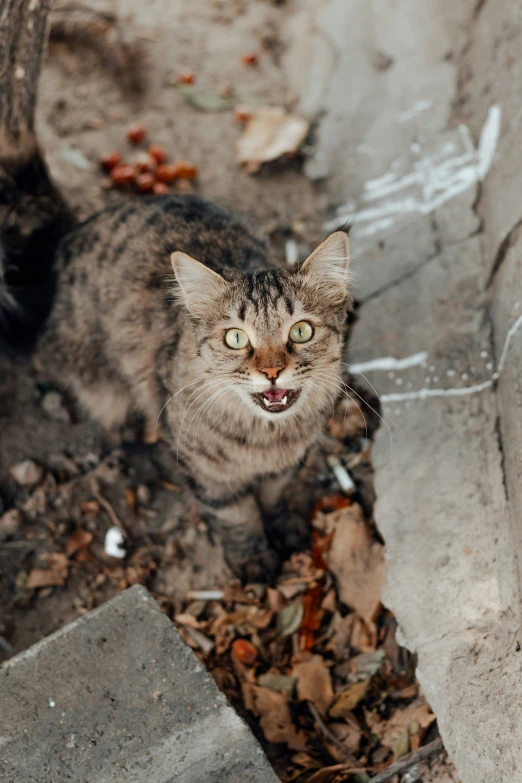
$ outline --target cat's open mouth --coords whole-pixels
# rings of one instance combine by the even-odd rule
[[[272,413],[277,413],[288,409],[298,398],[300,390],[295,390],[283,389],[276,387],[271,387],[263,392],[253,394],[252,397],[262,408]]]

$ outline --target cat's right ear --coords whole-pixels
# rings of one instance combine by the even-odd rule
[[[171,263],[179,288],[177,298],[183,302],[190,314],[197,318],[202,318],[212,307],[212,303],[225,292],[227,285],[225,280],[218,274],[185,253],[177,251],[171,255]]]

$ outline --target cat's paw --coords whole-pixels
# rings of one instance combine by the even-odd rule
[[[273,550],[268,548],[245,559],[233,561],[229,557],[229,564],[234,572],[241,580],[245,584],[254,583],[273,584],[280,571],[281,563],[279,555]]]

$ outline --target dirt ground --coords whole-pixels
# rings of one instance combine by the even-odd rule
[[[0,516],[0,626],[0,661],[12,656],[137,581],[147,586],[176,623],[236,706],[252,723],[282,780],[368,780],[363,770],[376,771],[390,762],[390,743],[374,743],[369,713],[388,721],[398,705],[416,704],[420,698],[410,655],[396,646],[394,618],[381,608],[363,640],[354,637],[353,617],[339,599],[340,585],[330,576],[317,575],[314,550],[287,564],[278,598],[265,592],[228,593],[220,603],[194,607],[186,592],[197,589],[236,589],[220,548],[191,510],[190,498],[166,444],[112,443],[68,398],[56,394],[48,378],[57,374],[54,368],[17,365],[0,358]],[[42,78],[39,117],[40,134],[53,175],[81,216],[125,195],[110,188],[98,165],[100,155],[114,148],[129,158],[134,154],[125,137],[130,122],[139,121],[146,127],[149,141],[163,145],[171,158],[192,161],[200,171],[196,184],[182,185],[252,216],[271,238],[275,251],[284,257],[286,240],[292,239],[303,256],[322,238],[320,227],[329,207],[320,184],[310,182],[302,172],[307,145],[313,145],[313,123],[307,143],[295,159],[269,164],[256,175],[245,173],[236,163],[236,144],[243,128],[231,109],[219,112],[197,110],[175,85],[180,73],[192,71],[201,90],[253,105],[283,105],[292,110],[296,97],[287,89],[282,61],[284,46],[278,35],[291,18],[294,2],[230,0],[138,3],[128,0],[118,3],[92,3],[91,8],[116,15],[118,30],[83,11],[76,16],[81,27],[91,26],[103,49],[52,40]],[[375,669],[368,697],[361,693],[354,703],[360,733],[358,751],[345,733],[337,743],[321,743],[321,722],[293,715],[299,732],[312,739],[313,750],[305,750],[293,737],[291,763],[283,739],[267,730],[267,708],[249,703],[247,693],[256,688],[253,671],[233,647],[234,637],[247,639],[265,651],[269,665],[283,677],[297,664],[306,665],[308,653],[338,667],[360,655],[386,649],[384,669]],[[354,406],[337,418],[340,429],[329,432],[312,455],[293,493],[294,501],[309,518],[318,499],[341,492],[325,458],[338,453],[349,463],[372,543],[381,543],[372,523],[373,492],[369,443],[378,419],[366,409],[370,432],[366,433]],[[309,586],[320,586],[322,607],[313,643],[303,642],[299,662],[291,634],[274,633],[271,620],[308,595]],[[236,630],[222,636],[215,623],[219,616],[241,613],[246,605],[255,605],[268,623],[246,631],[237,616],[228,624]],[[450,765],[439,759],[429,773],[426,766],[412,769],[400,780],[457,781]],[[125,530],[127,557],[120,561],[104,553],[105,532],[116,523]],[[34,483],[22,487],[9,469],[28,458],[42,468]],[[410,725],[408,750],[437,735],[431,719],[414,740]],[[332,628],[344,618],[344,649],[332,654]],[[54,40],[61,36],[65,16],[57,14]],[[355,778],[345,765],[348,756],[361,767]],[[258,63],[246,65],[241,58],[254,51]],[[145,83],[141,95],[132,90],[132,80]],[[107,40],[117,41],[107,61]],[[336,689],[344,675],[332,675]],[[213,644],[209,651],[198,632]],[[41,570],[53,574],[42,582]],[[118,47],[124,42],[127,60]],[[333,771],[318,776],[324,766]]]

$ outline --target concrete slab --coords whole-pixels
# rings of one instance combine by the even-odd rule
[[[245,783],[275,783],[277,779],[254,736],[230,706],[209,675],[146,590],[138,585],[5,663],[0,669],[0,779],[5,783],[63,783],[69,780],[79,783],[213,783]]]

